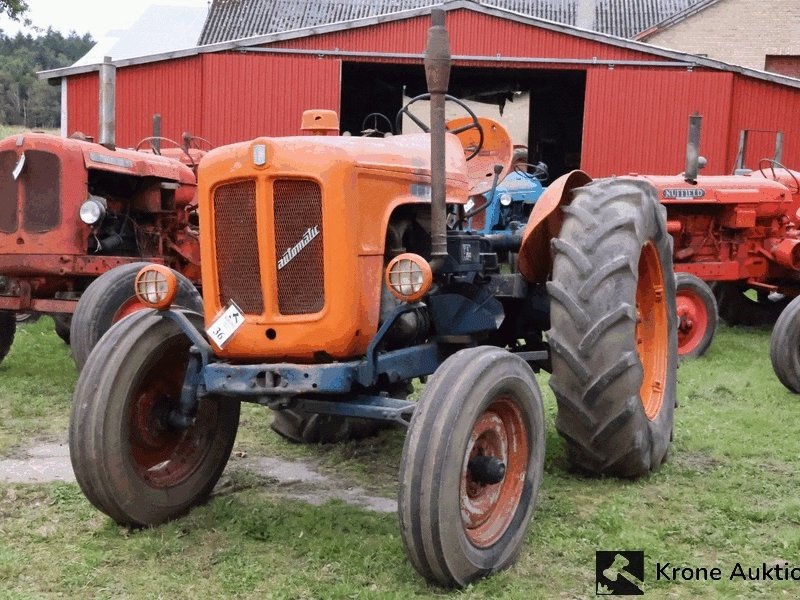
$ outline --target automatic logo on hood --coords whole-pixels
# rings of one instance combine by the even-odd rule
[[[314,226],[307,229],[302,238],[293,246],[287,249],[279,260],[278,263],[278,270],[282,269],[319,235],[319,226]]]

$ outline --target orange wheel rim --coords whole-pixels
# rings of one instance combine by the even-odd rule
[[[643,369],[643,378],[640,390],[640,397],[648,420],[654,420],[659,413],[664,401],[668,355],[668,325],[667,302],[665,297],[663,268],[656,247],[648,241],[642,248],[638,269],[638,284],[636,294],[637,321],[636,327],[637,350]]]
[[[708,328],[709,316],[707,308],[700,295],[690,289],[679,289],[676,295],[676,302],[678,318],[678,354],[682,356],[689,354],[699,346],[703,339]]]
[[[115,313],[112,318],[112,323],[116,323],[124,317],[149,307],[140,302],[136,296],[132,296],[122,304]]]
[[[473,545],[480,548],[490,547],[502,537],[514,518],[522,495],[529,458],[529,439],[522,412],[516,403],[505,395],[494,400],[475,422],[464,457],[460,489],[460,510],[465,534]],[[495,465],[503,464],[504,475],[498,483],[484,482],[474,468],[475,460],[484,458],[493,460]]]

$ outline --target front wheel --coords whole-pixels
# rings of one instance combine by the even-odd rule
[[[134,294],[134,283],[136,276],[142,268],[152,263],[138,262],[116,267],[106,272],[91,283],[80,297],[71,321],[69,337],[71,342],[72,355],[78,370],[82,369],[91,351],[106,331],[115,323],[129,314],[146,308]],[[179,273],[175,272],[178,283],[178,290],[174,305],[200,313],[204,312],[202,298],[189,280]]]
[[[593,473],[632,477],[641,476],[658,467],[666,457],[671,439],[676,392],[677,344],[675,285],[671,256],[671,239],[666,230],[664,206],[659,205],[654,187],[644,181],[624,179],[599,180],[577,190],[571,203],[563,208],[564,220],[559,237],[552,242],[554,257],[552,279],[547,286],[551,301],[551,328],[548,333],[552,363],[550,383],[558,404],[556,426],[566,443],[568,460],[577,468]]]
[[[530,367],[520,358],[494,346],[461,350],[446,360],[433,375],[425,387],[411,421],[400,462],[398,506],[401,534],[408,557],[419,573],[428,580],[439,585],[463,587],[473,580],[512,565],[519,553],[542,480],[545,435],[543,410],[540,392]]]
[[[800,393],[800,296],[791,301],[781,314],[776,323],[771,336],[770,347],[770,357],[774,372],[783,385],[794,393]]]
[[[704,281],[689,273],[676,273],[676,302],[678,318],[678,354],[681,359],[697,358],[705,353],[713,341],[718,322],[716,299],[712,290]]]
[[[155,525],[179,516],[207,498],[226,465],[238,429],[239,401],[209,396],[201,399],[193,425],[184,431],[174,430],[168,423],[168,416],[179,400],[188,362],[190,342],[175,322],[152,311],[141,311],[113,326],[99,342],[80,375],[73,398],[69,437],[71,462],[79,485],[92,504],[120,524],[131,526]],[[196,327],[202,328],[202,316],[187,312]]]

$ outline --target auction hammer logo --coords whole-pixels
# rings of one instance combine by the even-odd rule
[[[596,551],[596,595],[643,595],[644,563],[644,551]]]

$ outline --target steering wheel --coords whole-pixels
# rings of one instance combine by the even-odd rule
[[[209,150],[214,150],[214,145],[210,141],[205,138],[198,136],[192,135],[188,133],[184,133],[183,138],[189,148],[194,148],[198,150],[202,150],[201,143],[206,145]]]
[[[180,148],[189,159],[191,168],[195,168],[196,164],[193,158],[184,146],[169,138],[158,136],[150,136],[144,138],[138,142],[134,149],[138,152],[144,144],[149,142],[152,150],[157,155],[161,156],[160,150],[157,151],[153,143],[155,140],[168,142],[176,147]]]
[[[759,161],[759,165],[758,167],[760,172],[764,178],[768,178],[764,170],[764,164],[769,165],[769,169],[771,172],[773,180],[777,181],[777,176],[775,172],[775,167],[785,170],[788,175],[792,178],[795,184],[795,189],[791,192],[794,194],[800,194],[800,182],[793,172],[776,160],[767,158],[763,158]]]
[[[547,180],[549,176],[547,165],[541,162],[536,164],[519,162],[514,164],[514,172],[531,179],[535,178],[542,182]],[[527,171],[531,168],[532,172]]]
[[[374,112],[365,116],[362,122],[361,129],[362,136],[370,137],[378,134],[382,137],[384,137],[388,134],[393,134],[392,124],[390,119],[384,114],[378,112]],[[379,125],[379,123],[387,125],[386,131],[382,131]],[[370,119],[372,119],[371,127],[367,126]]]
[[[471,147],[471,152],[466,158],[468,161],[477,156],[483,146],[484,140],[484,132],[475,113],[462,101],[450,95],[445,95],[445,99],[456,104],[466,111],[471,118],[471,122],[448,132],[455,135],[473,129],[477,129],[479,136],[479,140],[477,146]],[[404,114],[410,118],[416,125],[426,133],[430,133],[430,126],[409,111],[409,108],[416,102],[430,99],[431,95],[427,93],[414,97],[398,111],[395,121],[395,131],[401,131],[402,118]],[[470,148],[465,148],[465,151],[470,151]]]

